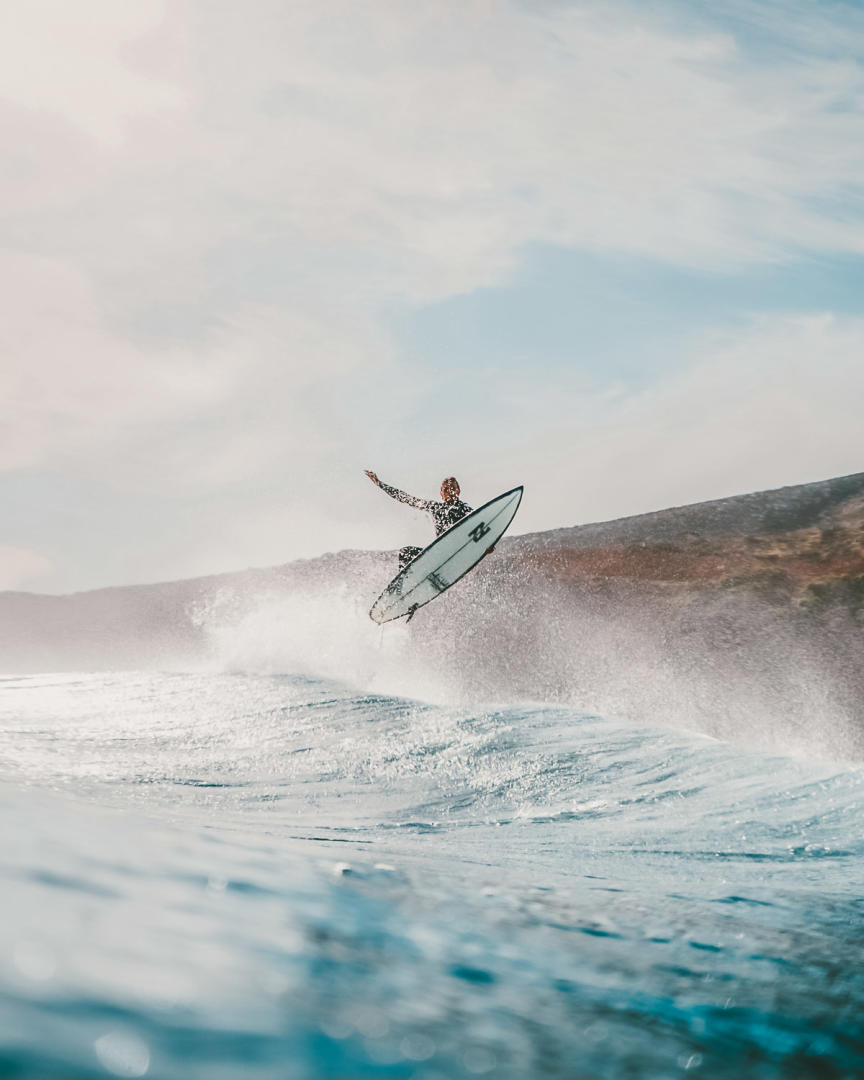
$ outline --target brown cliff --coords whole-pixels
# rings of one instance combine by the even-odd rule
[[[842,605],[860,619],[864,613],[864,477],[864,473],[833,480],[672,509],[617,521],[519,537],[515,542],[525,564],[564,584],[595,582],[663,583],[690,591],[701,588],[740,590],[814,611],[829,604]]]

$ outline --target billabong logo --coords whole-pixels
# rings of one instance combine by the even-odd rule
[[[472,539],[475,543],[479,542],[483,537],[491,531],[490,527],[481,521],[478,525],[473,528],[469,533]]]

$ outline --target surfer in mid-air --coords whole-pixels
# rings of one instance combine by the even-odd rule
[[[427,512],[432,515],[436,536],[440,535],[472,511],[471,507],[460,500],[460,486],[454,477],[445,478],[441,484],[441,502],[416,497],[382,482],[373,471],[364,470],[369,479],[390,496],[398,501]],[[399,569],[401,570],[424,549],[414,546],[405,546],[399,550]]]
[[[521,485],[473,509],[461,500],[459,484],[452,476],[442,481],[440,502],[413,496],[382,482],[372,470],[364,470],[370,480],[397,501],[427,512],[432,516],[436,537],[426,548],[407,546],[399,550],[399,570],[372,606],[368,615],[375,623],[382,624],[406,616],[409,623],[416,611],[458,582],[492,552],[512,520],[519,506],[524,491]]]

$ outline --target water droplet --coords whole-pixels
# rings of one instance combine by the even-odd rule
[[[354,1034],[354,1024],[342,1017],[325,1017],[320,1021],[319,1025],[324,1034],[334,1040],[343,1040],[348,1038]]]
[[[150,1054],[147,1044],[134,1034],[120,1031],[112,1031],[95,1040],[94,1048],[99,1061],[107,1071],[117,1076],[132,1078],[142,1077],[147,1073],[150,1063]]]

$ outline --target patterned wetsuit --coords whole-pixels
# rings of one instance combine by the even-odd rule
[[[398,489],[379,481],[378,486],[394,499],[421,510],[429,512],[432,516],[437,537],[472,511],[470,506],[458,499],[452,502],[439,502],[412,496]],[[405,565],[418,555],[424,549],[414,546],[406,546],[399,550],[399,570],[403,569]]]

